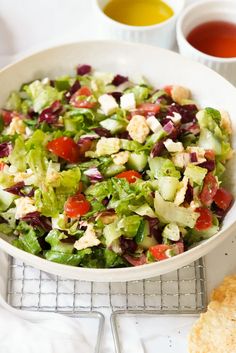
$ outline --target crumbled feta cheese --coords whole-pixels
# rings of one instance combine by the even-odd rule
[[[98,91],[98,86],[95,80],[91,80],[91,88],[94,92]]]
[[[114,164],[119,165],[125,165],[123,164],[127,163],[128,159],[129,159],[130,153],[129,151],[124,151],[120,152],[116,154],[112,155],[113,160]]]
[[[96,153],[98,157],[105,155],[111,155],[118,152],[119,151],[121,146],[120,139],[118,138],[111,138],[101,137],[96,146]]]
[[[190,154],[188,153],[177,153],[173,155],[172,156],[172,160],[175,166],[179,167],[180,168],[186,167],[190,162]]]
[[[146,138],[148,135],[150,131],[149,127],[147,124],[145,117],[144,117],[140,115],[137,115],[133,116],[129,123],[127,127],[127,130],[132,139],[141,143],[145,142]]]
[[[197,209],[195,208],[198,208],[202,206],[201,202],[198,200],[192,200],[190,204],[190,208],[194,211]]]
[[[48,85],[50,83],[50,79],[48,77],[44,77],[46,78],[42,79],[41,83],[44,85]]]
[[[232,127],[230,117],[228,113],[229,112],[224,111],[220,111],[221,116],[221,120],[220,124],[221,128],[225,129],[229,134],[232,134]]]
[[[169,152],[183,152],[184,150],[184,148],[182,142],[175,142],[171,139],[166,139],[168,140],[164,141],[164,144],[166,148]]]
[[[26,127],[25,132],[26,137],[30,137],[33,133],[33,131],[28,127]]]
[[[85,248],[96,246],[100,244],[100,240],[97,237],[92,224],[88,224],[88,226],[84,234],[80,239],[75,242],[74,247],[74,248],[78,250],[87,249]]]
[[[121,96],[120,100],[120,104],[121,108],[127,110],[131,110],[136,108],[136,104],[135,97],[134,93],[125,93],[125,94]]]
[[[118,106],[118,105],[115,99],[112,95],[106,94],[102,94],[98,99],[99,103],[101,104],[101,108],[103,112],[105,115],[109,115],[113,113],[117,110]]]
[[[34,200],[28,197],[21,197],[15,200],[16,208],[15,218],[18,219],[22,218],[23,217],[27,214],[29,213],[36,212],[37,210],[36,206],[34,204]]]
[[[174,204],[178,206],[182,204],[184,202],[185,196],[187,190],[188,184],[188,179],[185,175],[180,183],[181,187],[177,192],[175,197]]]
[[[146,119],[146,122],[150,129],[151,130],[155,133],[157,133],[162,130],[162,126],[158,120],[155,116],[151,116]]]
[[[16,183],[24,181],[25,185],[32,185],[37,183],[37,176],[33,173],[31,169],[27,169],[26,172],[19,172],[13,173],[14,177],[14,182]]]
[[[183,100],[191,98],[190,97],[190,93],[189,89],[186,88],[181,86],[175,85],[174,85],[171,90],[171,96],[174,101],[179,104],[181,104]]]
[[[171,119],[174,124],[176,124],[180,123],[180,122],[182,118],[182,117],[179,113],[173,112],[173,115],[175,116],[171,116],[169,115],[165,118]]]
[[[23,120],[16,116],[15,118],[14,116],[8,128],[7,129],[7,134],[9,135],[13,135],[17,133],[18,134],[24,134],[26,130],[26,127],[23,121]]]

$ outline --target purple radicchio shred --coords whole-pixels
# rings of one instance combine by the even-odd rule
[[[5,189],[4,190],[15,195],[23,197],[30,197],[34,196],[35,189],[34,191],[33,187],[27,194],[24,189],[25,185],[23,181],[17,183],[12,186]]]
[[[58,121],[59,116],[62,111],[62,106],[60,102],[58,101],[54,101],[51,106],[43,110],[39,116],[39,122],[44,122],[44,121],[48,124],[56,124]]]
[[[0,158],[6,157],[9,156],[9,155],[11,152],[13,148],[11,143],[9,142],[3,142],[5,143],[1,143],[0,146]]]
[[[183,106],[176,103],[175,103],[168,107],[168,114],[173,116],[174,111],[175,112],[180,114],[182,118],[181,120],[181,124],[182,123],[196,122],[196,114],[198,111],[197,107],[193,104],[183,105]]]
[[[99,170],[95,167],[91,167],[91,168],[85,171],[84,172],[85,175],[89,177],[91,183],[95,183],[99,181],[103,180],[103,177]]]
[[[64,95],[67,101],[69,101],[73,94],[81,88],[81,85],[79,81],[77,80],[76,80],[69,90],[64,94],[66,95]]]
[[[114,97],[112,98],[116,98],[115,99],[118,104],[120,104],[120,99],[122,95],[122,93],[120,92],[113,92],[109,94]]]
[[[118,138],[123,139],[132,140],[131,136],[129,135],[128,131],[123,131],[125,132],[122,132],[116,135],[118,135]]]
[[[109,202],[109,198],[107,197],[102,200],[102,204],[105,206],[107,206]]]
[[[123,76],[118,74],[119,75],[116,75],[113,79],[112,83],[114,86],[118,86],[122,84],[123,83],[128,81],[128,77]]]
[[[50,80],[50,82],[49,82],[51,87],[55,87],[55,80]]]
[[[190,159],[191,163],[196,163],[198,161],[196,152],[191,152],[190,155]]]
[[[122,250],[123,253],[134,253],[136,250],[138,246],[136,242],[132,239],[128,239],[123,237],[122,235],[120,238],[120,246]]]
[[[152,236],[156,239],[158,243],[162,243],[163,238],[162,237],[162,232],[160,228],[159,227],[159,222],[157,218],[155,218],[145,217],[149,224],[149,229],[151,237]]]
[[[52,228],[51,222],[50,222],[49,218],[46,217],[41,215],[40,212],[36,211],[37,212],[32,212],[27,214],[23,217],[21,219],[29,224],[33,227],[39,227],[45,230],[46,231],[50,231]]]
[[[180,128],[177,126],[175,126],[173,130],[169,135],[168,137],[174,141],[176,141],[178,138],[180,134]]]
[[[174,125],[172,121],[170,121],[166,123],[163,127],[164,131],[169,135],[173,132],[174,128]]]
[[[166,94],[164,94],[158,98],[155,102],[156,103],[162,104],[169,105],[173,104],[174,102],[172,98]]]
[[[158,141],[153,147],[151,151],[151,158],[159,156],[165,151],[165,146],[163,142],[164,141]]]
[[[85,75],[90,73],[92,68],[91,67],[90,65],[85,64],[83,65],[79,65],[77,68],[77,74],[81,76]]]
[[[189,184],[191,183],[188,183],[187,188],[185,195],[185,200],[183,200],[189,204],[191,203],[192,200],[193,202],[193,187]]]
[[[206,161],[198,165],[199,167],[206,168],[209,172],[214,170],[216,166],[215,163],[215,161],[213,160],[209,160],[207,161]]]
[[[101,127],[96,127],[98,128],[94,128],[93,131],[97,133],[100,137],[110,137],[112,136],[109,130],[106,129]]]
[[[17,183],[12,186],[5,189],[4,190],[15,195],[20,196],[27,196],[23,193],[22,189],[26,186],[25,185],[23,181]]]
[[[213,202],[211,207],[213,212],[217,217],[220,221],[222,221],[227,213],[228,212],[228,208],[227,210],[224,210],[220,208]]]
[[[160,120],[161,125],[164,126],[168,123],[171,122],[172,124],[172,120],[170,118],[164,117]]]

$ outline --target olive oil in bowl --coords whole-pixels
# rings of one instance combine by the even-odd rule
[[[164,2],[160,0],[110,0],[103,10],[106,15],[112,19],[116,21],[127,25],[134,26],[148,26],[158,24],[167,20],[173,16],[174,12],[171,7]]]

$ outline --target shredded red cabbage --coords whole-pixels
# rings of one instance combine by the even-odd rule
[[[52,228],[51,222],[50,222],[49,218],[46,217],[41,215],[37,210],[36,212],[32,212],[27,214],[23,217],[21,219],[29,224],[34,227],[39,227],[45,230],[46,231],[50,231]]]
[[[109,94],[114,97],[117,103],[120,104],[120,99],[122,95],[122,93],[120,92],[113,92]]]
[[[138,266],[143,265],[147,263],[146,255],[144,254],[143,254],[139,257],[134,257],[128,254],[126,254],[123,256],[126,260],[126,261],[130,263],[130,264],[134,266]]]
[[[101,181],[103,178],[102,174],[99,171],[96,167],[93,167],[89,169],[85,171],[84,170],[84,174],[89,177],[91,183],[96,183],[97,181]]]
[[[181,120],[181,124],[182,123],[196,122],[196,114],[198,111],[196,105],[192,104],[184,105],[182,106],[176,103],[175,103],[168,107],[168,115],[174,116],[173,113],[175,112],[180,114],[182,118]]]
[[[48,124],[56,124],[58,121],[59,116],[62,111],[63,108],[61,103],[58,101],[54,101],[51,106],[43,110],[39,116],[39,122],[44,122],[44,121]]]
[[[5,143],[1,143],[0,146],[0,158],[6,157],[9,156],[9,155],[11,152],[13,148],[12,144],[9,142],[3,142]]]
[[[81,85],[79,81],[77,80],[76,80],[69,90],[66,92],[64,96],[67,101],[71,100],[70,99],[76,91],[78,91],[81,87]]]
[[[155,157],[160,156],[165,149],[165,145],[164,145],[163,141],[158,141],[154,146],[151,151],[151,158]]]
[[[123,83],[128,81],[128,77],[123,76],[118,74],[119,75],[116,75],[113,79],[112,83],[114,86],[118,86],[122,84]]]
[[[98,128],[94,128],[93,131],[94,131],[101,137],[110,137],[112,136],[109,130],[106,129],[101,127],[96,127]]]
[[[91,71],[91,66],[89,65],[85,64],[83,65],[79,65],[77,68],[77,74],[81,76],[86,75],[84,74],[89,74]]]
[[[203,168],[205,168],[209,171],[213,171],[215,169],[216,165],[214,160],[209,160],[207,161],[206,161],[198,165],[199,166]]]

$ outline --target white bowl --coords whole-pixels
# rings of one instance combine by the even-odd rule
[[[236,58],[220,58],[205,54],[193,47],[186,39],[186,38],[193,28],[203,23],[216,20],[232,22],[236,24],[236,0],[203,0],[192,5],[186,8],[184,12],[180,16],[177,23],[177,40],[180,53],[185,56],[198,61],[208,66],[218,72],[236,86]]]
[[[99,27],[102,33],[103,38],[110,39],[117,39],[129,41],[134,42],[139,42],[157,45],[158,46],[169,49],[172,49],[174,45],[176,40],[175,27],[177,18],[180,13],[183,9],[185,4],[185,0],[164,0],[174,11],[174,15],[169,19],[161,23],[155,25],[145,26],[132,26],[120,23],[112,19],[105,14],[103,10],[106,5],[110,0],[94,0],[94,9],[98,19],[99,23]]]
[[[95,42],[85,42],[63,45],[34,54],[7,67],[0,72],[0,106],[3,105],[10,91],[20,88],[21,84],[42,77],[60,75],[69,73],[73,74],[76,65],[86,63],[90,64],[95,68],[102,71],[109,71],[126,75],[136,75],[141,72],[155,87],[161,87],[170,84],[179,84],[191,88],[194,98],[203,106],[227,109],[233,119],[233,146],[236,147],[236,104],[236,91],[234,87],[215,72],[200,64],[189,60],[175,53],[155,47],[144,45],[119,42],[93,41]],[[192,262],[210,251],[226,238],[230,232],[235,231],[236,227],[235,219],[236,207],[236,202],[227,215],[219,233],[188,251],[175,257],[159,262],[136,267],[116,269],[92,269],[75,267],[54,263],[25,252],[13,246],[7,242],[7,236],[1,235],[0,242],[0,247],[9,254],[20,259],[29,264],[42,270],[69,278],[93,281],[126,281],[147,278],[172,271]],[[229,164],[228,173],[228,180],[235,181],[235,169],[236,161],[234,157]],[[235,196],[236,194],[235,183],[229,184],[228,186]]]

